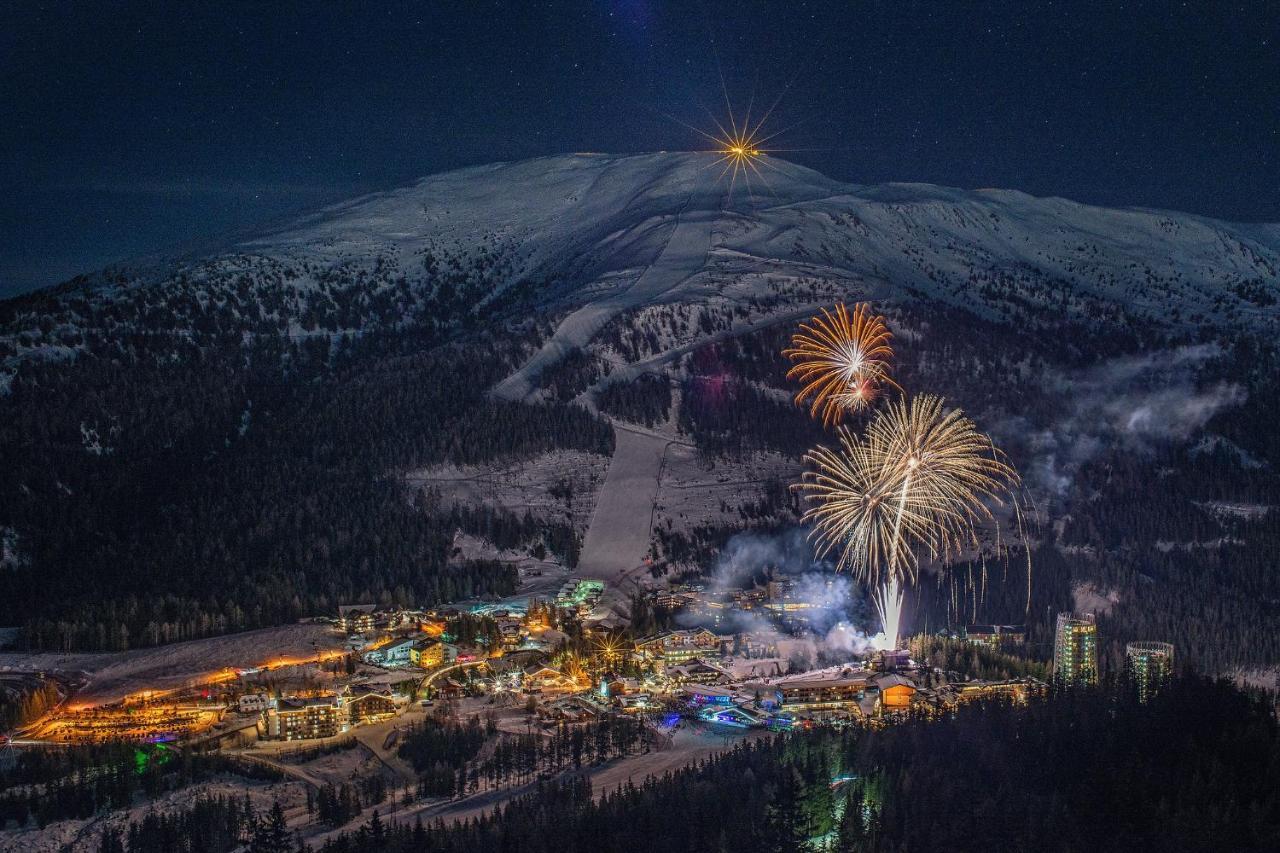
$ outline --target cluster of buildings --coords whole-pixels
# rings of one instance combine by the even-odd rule
[[[877,652],[866,664],[843,666],[772,678],[754,678],[731,665],[730,650],[736,656],[754,641],[748,636],[722,636],[707,628],[667,632],[635,643],[634,660],[660,678],[660,692],[682,696],[708,722],[739,726],[775,725],[798,721],[853,719],[882,720],[909,710],[940,711],[977,699],[1003,697],[1020,703],[1046,690],[1046,683],[1030,677],[996,680],[970,680],[916,665],[904,650]],[[706,612],[756,609],[773,613],[782,624],[803,622],[808,606],[785,581],[710,597],[696,585],[676,587],[656,594],[656,606]],[[1097,684],[1099,672],[1099,644],[1095,617],[1065,613],[1057,617],[1053,661],[1054,677],[1066,683]],[[1126,651],[1128,672],[1142,700],[1149,698],[1172,673],[1173,647],[1166,643],[1130,643]],[[970,644],[1010,653],[1026,646],[1028,633],[1025,625],[973,624],[965,626],[963,636]],[[627,698],[615,694],[614,701],[627,706]]]
[[[374,604],[349,604],[339,606],[336,623],[338,630],[350,634],[369,634],[379,631],[389,631],[405,627],[430,618],[426,612],[392,608],[382,608]]]
[[[559,590],[555,598],[555,605],[559,610],[571,612],[581,618],[585,618],[595,609],[604,593],[605,583],[599,580],[585,579],[569,579]]]
[[[265,740],[300,740],[332,737],[346,732],[358,726],[387,719],[401,713],[410,700],[407,695],[389,690],[347,690],[342,693],[307,697],[274,698],[263,693],[240,696],[238,707],[241,713],[258,713],[258,736]]]
[[[361,657],[366,663],[387,667],[410,666],[425,669],[453,663],[457,661],[460,653],[459,647],[436,637],[402,637],[391,641],[387,644],[367,651]]]
[[[698,717],[706,722],[743,727],[787,728],[799,724],[858,720],[877,724],[909,711],[939,712],[969,701],[1000,696],[1023,702],[1047,689],[1044,683],[1030,677],[997,681],[949,681],[895,652],[879,653],[865,664],[850,664],[770,679],[684,684],[678,689],[699,712]]]
[[[671,667],[687,663],[695,659],[712,656],[720,657],[723,642],[720,636],[705,628],[671,631],[636,642],[634,655],[641,665],[651,665],[661,672]]]
[[[429,671],[479,661],[493,663],[516,651],[532,653],[534,662],[542,659],[565,635],[551,627],[561,613],[581,616],[594,608],[605,588],[601,581],[584,580],[567,583],[551,605],[532,601],[526,609],[488,605],[467,613],[454,608],[425,611],[379,607],[371,604],[340,605],[334,624],[338,631],[347,635],[347,649],[362,662],[381,671],[370,683],[366,673],[338,689],[319,694],[313,689],[295,694],[249,693],[239,696],[234,705],[243,714],[257,716],[257,735],[264,740],[310,740],[338,736],[356,727],[397,716],[408,706]],[[535,694],[565,694],[586,689],[587,684],[541,662],[501,666],[512,688]],[[463,683],[442,676],[431,686],[434,694],[452,698],[462,695]],[[475,639],[470,643],[458,642],[459,622],[470,619],[471,630],[462,632]],[[475,625],[483,623],[483,635],[475,635]]]
[[[193,707],[190,717],[148,718],[137,738],[151,737],[160,726],[178,738],[199,735],[230,704],[261,739],[286,741],[323,739],[401,714],[428,681],[434,696],[457,697],[468,691],[516,692],[539,697],[538,712],[546,722],[575,723],[610,713],[678,713],[723,726],[783,728],[820,721],[884,721],[907,711],[942,711],[976,699],[999,696],[1022,702],[1046,688],[1036,679],[974,680],[914,663],[906,651],[880,651],[865,661],[783,676],[787,658],[777,648],[791,642],[777,631],[721,633],[705,627],[668,631],[639,640],[625,649],[602,633],[594,663],[573,656],[553,657],[568,636],[554,627],[590,616],[604,592],[603,582],[585,579],[567,582],[551,602],[530,601],[526,609],[490,605],[472,611],[383,609],[361,604],[340,607],[334,626],[348,636],[346,669],[296,674],[291,688],[272,681],[271,692],[240,692],[229,683],[259,670],[226,671],[227,687],[207,686],[202,693],[206,704],[220,697],[219,707]],[[813,604],[803,599],[790,581],[782,580],[744,590],[712,594],[695,585],[676,587],[654,594],[655,605],[710,614],[758,610],[771,621],[805,634]],[[1099,630],[1093,614],[1059,613],[1054,627],[1053,677],[1065,683],[1096,684],[1099,680]],[[1172,675],[1174,648],[1166,642],[1136,642],[1126,646],[1126,670],[1144,702]],[[969,643],[994,650],[1014,651],[1028,642],[1025,625],[970,624],[962,635]],[[93,717],[62,733],[71,740],[139,722]],[[484,662],[487,675],[464,686],[468,676],[442,670],[453,665]],[[335,651],[289,665],[310,665],[343,655]],[[369,668],[357,673],[351,660],[357,656]]]
[[[965,627],[964,635],[968,642],[988,648],[994,651],[1005,651],[1014,650],[1025,646],[1027,636],[1026,625],[1006,625],[970,624]]]
[[[490,688],[540,696],[538,714],[546,723],[571,724],[594,719],[603,714],[678,710],[719,726],[784,728],[815,722],[859,720],[876,724],[910,711],[940,712],[977,699],[1000,697],[1023,703],[1047,688],[1037,679],[969,680],[916,664],[904,650],[876,652],[868,661],[791,675],[760,676],[733,664],[745,652],[777,652],[747,635],[720,635],[706,627],[669,631],[637,641],[624,657],[629,671],[649,674],[635,677],[570,675],[537,654],[527,663],[502,665]],[[400,712],[409,699],[389,692],[358,689],[334,696],[276,699],[243,696],[240,709],[260,713],[259,731],[262,738],[288,740],[329,737]],[[371,625],[373,631],[401,630],[409,633],[365,651],[364,660],[382,667],[438,667],[455,662],[468,652],[449,641],[448,614],[380,614],[362,610],[343,614],[345,630]],[[1061,613],[1056,620],[1053,663],[1054,677],[1068,683],[1096,684],[1099,670],[1098,626],[1093,616]],[[1144,701],[1172,674],[1173,647],[1166,643],[1131,643],[1127,649],[1128,668]],[[528,613],[502,609],[485,612],[499,624],[502,648],[489,658],[524,647],[529,637],[553,619],[549,607],[531,606]],[[770,610],[776,614],[803,613],[804,605],[784,583],[732,593],[722,605],[733,608]],[[1027,643],[1025,625],[972,625],[963,630],[968,643],[1008,652]],[[580,614],[593,609],[603,587],[592,581],[569,583],[554,600],[555,609]],[[685,597],[698,591],[685,588],[659,594]]]
[[[337,631],[347,635],[346,650],[361,662],[383,671],[370,677],[368,670],[354,678],[339,678],[339,686],[320,692],[312,685],[292,694],[287,690],[245,693],[236,698],[234,708],[244,715],[256,715],[256,732],[262,740],[309,740],[337,736],[359,726],[384,720],[402,713],[414,697],[427,671],[501,655],[509,643],[517,645],[526,634],[520,616],[496,619],[500,638],[491,648],[455,643],[451,633],[462,613],[455,609],[424,611],[380,607],[370,604],[340,605],[334,624]]]
[[[802,588],[795,577],[784,577],[747,589],[720,591],[709,591],[704,584],[694,583],[677,585],[653,594],[652,599],[655,606],[674,611],[683,611],[710,625],[716,626],[734,622],[739,613],[757,613],[769,616],[787,628],[804,628],[815,614],[826,611],[812,599],[813,589]]]
[[[456,623],[465,613],[455,608],[446,608],[432,611],[378,610],[371,605],[342,606],[336,623],[338,630],[347,633],[347,649],[359,653],[364,663],[385,668],[411,668],[427,669],[496,656],[519,649],[548,647],[564,635],[551,630],[545,610],[486,606],[465,614],[474,618],[483,617],[495,634],[475,638],[469,643],[458,642]],[[543,634],[554,635],[544,641]]]

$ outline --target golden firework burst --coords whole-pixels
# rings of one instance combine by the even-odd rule
[[[882,316],[872,314],[867,303],[858,303],[851,312],[840,302],[831,312],[826,309],[800,326],[800,331],[793,336],[791,347],[783,351],[783,355],[794,362],[786,377],[800,381],[801,387],[795,398],[797,405],[809,401],[811,416],[817,418],[820,412],[825,427],[837,423],[845,412],[864,410],[877,397],[882,385],[897,387],[888,374],[893,353],[890,343],[892,337]]]
[[[894,531],[913,539],[928,540],[935,534],[929,506],[919,507],[909,490],[904,498],[897,469],[888,457],[844,427],[837,427],[840,448],[816,447],[803,458],[810,467],[796,487],[811,504],[803,514],[802,521],[813,525],[810,536],[818,541],[818,557],[825,557],[837,550],[837,569],[850,571],[870,585],[880,584],[887,572],[892,571],[899,551],[894,540]],[[901,554],[906,561],[915,561],[915,551],[909,549]]]
[[[968,547],[977,545],[977,524],[994,519],[990,505],[1001,505],[1010,498],[1020,481],[1017,473],[988,435],[979,431],[973,421],[957,409],[947,410],[943,398],[922,394],[914,398],[893,400],[873,418],[867,429],[866,442],[886,465],[895,470],[910,500],[933,516],[936,533],[932,540],[921,542],[929,547],[931,556],[951,557]]]
[[[878,606],[889,644],[896,645],[903,586],[916,580],[921,554],[949,560],[978,542],[978,523],[994,518],[989,503],[1002,504],[1020,481],[1017,474],[991,440],[958,410],[947,411],[941,398],[923,395],[912,400],[895,400],[874,415],[862,439],[839,426],[840,449],[816,448],[804,457],[810,467],[797,487],[811,504],[801,518],[814,526],[810,535],[818,540],[820,557],[839,549],[837,569],[849,569],[878,591]]]
[[[948,558],[977,543],[977,524],[994,518],[989,504],[1003,504],[1020,481],[1017,474],[990,440],[960,410],[946,410],[942,398],[926,395],[909,400],[894,400],[874,416],[861,440],[844,427],[839,428],[840,449],[816,448],[804,457],[811,468],[797,486],[812,503],[802,518],[813,525],[823,555],[840,546],[839,568],[851,568],[870,583],[877,583],[888,573],[908,582],[914,580],[920,554],[926,553],[933,558]]]

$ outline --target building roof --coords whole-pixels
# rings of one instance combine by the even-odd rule
[[[314,707],[336,707],[339,699],[335,696],[322,696],[320,697],[292,697],[279,700],[279,711],[296,711]]]
[[[786,676],[774,682],[774,686],[781,688],[809,688],[841,686],[868,682],[870,675],[866,670],[847,667],[834,667],[828,669],[808,672],[792,676]]]
[[[530,676],[541,675],[549,677],[556,677],[565,678],[564,674],[560,671],[554,668],[544,664],[531,664],[523,669],[526,677]]]
[[[685,694],[693,696],[726,697],[732,697],[736,691],[730,688],[719,687],[704,685],[683,685],[680,690]]]
[[[645,648],[657,645],[665,646],[676,644],[686,645],[698,639],[710,639],[718,642],[720,638],[713,632],[706,628],[669,631],[658,635],[641,640],[636,643],[637,648]]]
[[[994,625],[975,624],[971,625],[967,625],[965,629],[966,634],[991,634],[1014,633],[1025,633],[1026,629],[1026,625]]]
[[[668,674],[674,673],[686,675],[697,672],[714,672],[722,676],[729,677],[731,674],[726,670],[718,666],[706,662],[698,658],[692,658],[688,662],[666,668]]]
[[[399,704],[406,698],[387,690],[365,690],[362,692],[353,694],[347,698],[346,702],[348,705],[372,699],[379,699]]]

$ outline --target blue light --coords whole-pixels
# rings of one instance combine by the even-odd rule
[[[714,724],[739,728],[749,728],[748,724],[740,720],[731,711],[715,711],[712,709],[706,709],[698,716],[702,721]]]

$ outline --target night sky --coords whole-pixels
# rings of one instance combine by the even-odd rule
[[[53,4],[8,0],[0,5],[0,295],[47,285],[122,258],[187,246],[199,238],[232,233],[338,199],[460,166],[570,151],[632,152],[706,147],[681,121],[705,128],[725,112],[718,65],[737,108],[783,96],[771,127],[795,126],[777,143],[796,161],[851,182],[924,181],[968,187],[1004,187],[1104,204],[1167,207],[1236,220],[1280,221],[1280,3],[848,3],[668,2],[357,3]]]

